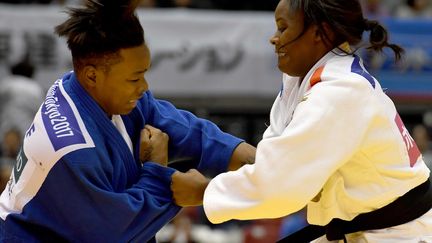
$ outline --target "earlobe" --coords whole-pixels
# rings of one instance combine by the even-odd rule
[[[326,31],[325,30],[321,30],[317,25],[314,25],[313,28],[314,36],[314,40],[317,42],[321,42],[323,41],[322,32],[322,31]]]

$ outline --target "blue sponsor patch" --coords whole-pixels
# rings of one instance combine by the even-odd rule
[[[85,140],[83,136],[76,118],[70,105],[67,101],[59,88],[59,80],[49,90],[44,103],[42,106],[41,114],[44,125],[50,140],[56,152],[57,151],[68,146],[76,144],[84,144]]]
[[[360,58],[357,56],[355,56],[354,60],[351,67],[351,72],[355,73],[363,77],[368,80],[370,84],[371,84],[374,89],[375,87],[375,81],[373,77],[360,65]]]

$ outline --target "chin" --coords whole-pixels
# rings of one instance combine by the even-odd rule
[[[128,109],[130,110],[125,111],[127,110],[120,112],[119,111],[119,115],[127,115],[131,113],[133,109]]]
[[[285,73],[290,72],[289,67],[290,67],[290,63],[284,58],[280,58],[278,61],[278,69],[281,71]]]
[[[279,63],[278,68],[280,71],[292,77],[301,77],[302,75],[298,72],[287,67],[289,67],[289,66],[285,64],[286,65],[283,65]]]
[[[129,108],[126,110],[125,111],[123,114],[124,115],[126,115],[132,112],[136,107],[137,106],[133,106],[135,107]]]
[[[288,69],[287,70],[287,66],[280,63],[279,62],[278,68],[280,71],[291,76],[293,76],[292,73],[292,71]]]

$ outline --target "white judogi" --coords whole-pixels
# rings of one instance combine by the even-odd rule
[[[341,54],[337,49],[323,57],[309,72],[299,86],[299,79],[283,75],[283,89],[275,101],[270,114],[270,124],[257,148],[256,161],[254,165],[246,165],[236,171],[220,174],[212,180],[205,191],[204,200],[204,210],[209,220],[214,223],[220,223],[232,219],[248,220],[250,219],[283,217],[299,210],[307,205],[309,223],[317,225],[326,225],[334,218],[351,220],[361,213],[369,212],[387,205],[413,188],[427,180],[430,172],[424,162],[416,145],[403,124],[392,101],[383,91],[379,83],[364,68],[359,57]],[[351,234],[347,236],[349,242],[386,242],[416,242],[429,239],[432,243],[432,214],[428,213],[419,219],[404,225],[382,230]]]

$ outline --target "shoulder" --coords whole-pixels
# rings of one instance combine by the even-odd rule
[[[309,79],[308,77],[309,87],[307,93],[320,93],[322,92],[327,93],[331,96],[346,96],[356,98],[356,94],[361,95],[368,93],[372,93],[376,88],[380,88],[378,82],[366,69],[363,64],[361,59],[357,56],[347,55],[342,56],[334,56],[323,64],[316,67],[311,73]]]
[[[40,109],[36,115],[32,124],[25,134],[24,141],[24,150],[27,155],[31,156],[39,161],[43,161],[49,164],[54,163],[66,154],[83,148],[94,147],[94,143],[84,122],[74,103],[67,93],[64,89],[61,80],[58,80],[49,90],[47,95]]]
[[[334,107],[339,105],[345,107],[352,107],[372,102],[370,98],[375,94],[375,89],[380,87],[376,80],[364,67],[360,58],[356,56],[335,56],[324,64],[316,68],[308,81],[310,82],[310,88],[305,95],[310,100],[316,100],[319,104],[324,105],[326,102],[329,105]]]
[[[355,55],[347,55],[345,56],[337,56],[328,61],[325,65],[322,66],[322,72],[321,76],[323,81],[342,81],[352,83],[360,82],[372,88],[376,87],[377,80],[373,77],[365,67],[362,60],[359,56]]]

